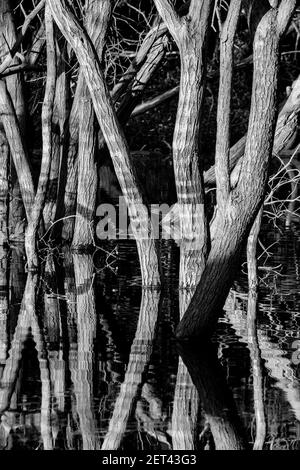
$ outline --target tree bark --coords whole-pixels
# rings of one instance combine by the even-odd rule
[[[99,60],[89,39],[79,23],[67,7],[65,0],[53,0],[50,5],[51,11],[57,24],[69,43],[73,47],[83,71],[92,99],[97,118],[111,155],[118,179],[127,204],[137,245],[140,261],[143,286],[156,286],[160,285],[159,262],[157,244],[153,238],[153,229],[147,208],[143,205],[143,199],[130,160],[129,151],[126,140],[118,122],[103,75]],[[146,233],[146,237],[140,235]]]
[[[72,245],[74,250],[93,245],[94,238],[93,221],[96,209],[96,199],[98,179],[97,165],[95,155],[97,140],[97,124],[92,100],[85,80],[84,79],[79,106],[79,132],[78,163],[77,165],[78,171],[77,204],[74,235]],[[103,50],[106,32],[110,14],[110,1],[108,0],[99,4],[91,0],[86,4],[86,10],[85,27],[88,35],[97,52],[99,58],[102,59]],[[101,26],[99,29],[99,22]]]
[[[204,205],[204,188],[202,174],[199,168],[199,148],[200,116],[202,106],[206,71],[205,56],[205,50],[209,25],[213,6],[212,2],[198,1],[192,1],[187,15],[180,18],[169,1],[155,0],[157,9],[175,40],[179,48],[181,63],[181,71],[179,99],[173,142],[173,159],[178,203],[180,210],[179,214],[181,234],[180,253],[180,264],[179,285],[180,289],[193,289],[198,283],[205,265],[208,249],[209,239],[207,222]]]
[[[52,124],[55,95],[57,72],[56,50],[55,41],[54,25],[48,1],[45,10],[46,39],[47,49],[47,77],[44,100],[42,110],[42,122],[43,144],[42,160],[37,191],[34,200],[31,210],[25,235],[25,246],[27,258],[28,271],[35,271],[38,266],[38,260],[36,242],[37,244],[37,233],[43,210],[45,201],[47,187],[49,182],[49,176],[51,164],[52,152]]]
[[[262,201],[264,196],[268,172],[268,165],[272,150],[275,126],[276,100],[278,61],[278,48],[280,35],[278,27],[278,15],[277,10],[272,9],[262,19],[257,29],[254,44],[254,67],[252,100],[246,146],[238,182],[236,188],[232,190],[227,204],[223,211],[218,210],[212,224],[212,244],[206,266],[195,293],[186,313],[177,328],[176,335],[180,338],[211,334],[215,326],[220,310],[223,306],[238,265],[241,249]]]
[[[22,201],[19,184],[13,162],[11,162],[10,169],[10,187],[9,189],[7,184],[0,187],[5,191],[10,189],[11,196],[8,207],[3,206],[6,212],[5,217],[3,212],[2,218],[5,218],[9,230],[6,234],[6,242],[8,237],[15,241],[22,241],[24,236],[24,208]],[[16,32],[13,19],[12,6],[10,0],[2,0],[0,6],[0,56],[3,58],[2,63],[10,56],[10,50],[15,45],[16,39]],[[22,134],[24,134],[25,126],[25,106],[23,92],[22,80],[20,74],[14,74],[5,79],[8,92],[11,98],[15,110]],[[1,167],[8,177],[9,169],[9,159],[3,161],[4,154],[1,154]],[[18,59],[14,58],[11,62],[13,66],[18,63]],[[9,212],[6,211],[9,207]]]

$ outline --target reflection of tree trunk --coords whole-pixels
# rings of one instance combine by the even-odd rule
[[[84,450],[94,450],[98,448],[98,443],[96,435],[96,428],[95,417],[93,409],[93,379],[94,357],[94,343],[96,336],[96,314],[95,297],[93,287],[93,264],[92,257],[88,255],[74,255],[73,257],[77,297],[77,343],[78,347],[77,356],[77,366],[72,375],[77,405],[77,411],[79,418]]]
[[[258,290],[257,261],[256,256],[257,242],[260,229],[263,210],[263,206],[257,216],[248,238],[247,251],[248,279],[249,290],[248,297],[247,328],[248,326],[248,345],[250,352],[252,365],[253,383],[254,402],[256,422],[256,436],[254,446],[254,450],[262,450],[266,436],[266,424],[264,406],[263,381],[261,363],[261,355],[258,342],[256,321]]]
[[[36,315],[36,293],[38,277],[29,273],[27,279],[17,325],[15,331],[8,358],[6,362],[1,381],[0,398],[0,411],[1,413],[8,408],[16,383],[24,343],[29,333],[30,329],[33,336],[36,346],[40,368],[40,372],[42,387],[41,422],[41,433],[45,451],[53,449],[51,426],[51,394],[49,366],[45,344]]]
[[[1,380],[0,397],[0,414],[9,407],[10,400],[12,396],[17,378],[22,352],[24,342],[29,333],[30,319],[26,309],[25,298],[25,294],[22,302],[17,324],[11,344],[10,350],[6,361]],[[28,290],[27,283],[26,285]]]
[[[5,364],[7,356],[8,336],[8,326],[7,322],[8,308],[8,284],[7,280],[8,262],[8,254],[6,250],[0,247],[0,365]]]
[[[267,331],[259,327],[257,328],[258,346],[259,344],[262,359],[265,363],[265,368],[276,381],[276,386],[284,392],[286,399],[289,403],[297,419],[300,421],[300,405],[299,382],[295,374],[295,371],[291,365],[291,361],[285,356],[285,352],[270,339]],[[235,310],[235,302],[236,294],[232,293],[228,298],[226,305],[226,314],[237,335],[241,337],[241,341],[248,345],[247,316],[242,310]]]
[[[53,450],[53,441],[51,425],[51,383],[48,356],[45,346],[45,342],[38,321],[36,313],[36,295],[38,279],[38,275],[29,273],[26,284],[24,295],[24,305],[28,315],[33,339],[35,343],[39,361],[41,385],[42,385],[41,394],[41,435],[43,443],[43,450]]]
[[[49,365],[51,373],[51,378],[54,388],[53,392],[57,402],[57,409],[64,412],[65,380],[65,362],[63,358],[63,353],[60,342],[63,335],[61,321],[60,303],[58,297],[57,275],[53,256],[49,254],[46,261],[45,274],[46,290],[44,296],[44,313],[43,326],[46,327],[47,335],[47,342],[49,345]]]
[[[166,428],[165,417],[166,417],[162,409],[163,404],[161,399],[156,394],[154,386],[147,382],[142,386],[141,399],[137,401],[135,416],[142,427],[143,431],[158,442],[171,450],[172,447],[169,441],[168,434],[163,430]]]
[[[45,270],[44,274],[45,280],[44,307],[43,324],[46,329],[47,336],[47,340],[49,344],[51,350],[57,350],[59,346],[60,336],[60,322],[59,301],[57,297],[56,272],[53,256],[50,254],[47,258],[45,266]]]
[[[176,382],[174,397],[172,419],[172,444],[174,450],[193,450],[195,447],[195,442],[199,405],[199,399],[198,392],[184,363],[183,362],[181,357],[179,357],[178,364],[178,368]],[[181,319],[191,299],[193,291],[182,290],[179,291],[180,314]]]
[[[241,450],[245,448],[246,442],[241,424],[235,406],[232,395],[227,385],[222,368],[217,360],[216,353],[211,345],[207,343],[206,347],[189,349],[185,346],[179,345],[179,352],[182,357],[185,364],[198,391],[203,409],[213,435],[215,446],[217,450]]]
[[[131,414],[134,401],[142,381],[142,377],[149,362],[151,357],[159,304],[159,293],[154,290],[143,290],[139,317],[135,336],[132,346],[124,381],[121,386],[119,395],[116,401],[112,417],[109,424],[109,428],[102,446],[102,450],[118,450],[125,433],[128,420]]]

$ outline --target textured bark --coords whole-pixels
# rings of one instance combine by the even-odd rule
[[[224,373],[216,357],[216,353],[208,343],[204,348],[194,347],[189,349],[185,347],[180,346],[179,351],[197,389],[206,419],[209,424],[214,440],[216,450],[242,450],[246,448],[246,442],[245,433],[240,422],[232,395],[228,387],[224,377]]]
[[[49,176],[51,164],[52,152],[52,123],[57,74],[56,50],[55,43],[54,25],[48,2],[46,4],[45,15],[47,54],[47,76],[44,100],[42,110],[42,131],[43,143],[42,160],[37,191],[35,196],[33,205],[31,210],[25,235],[25,246],[27,258],[28,270],[33,271],[37,269],[38,265],[38,260],[36,246],[37,233],[43,210],[45,201],[47,187],[49,182]]]
[[[68,87],[69,85],[65,66],[67,58],[65,52],[65,44],[56,44],[57,58],[57,78],[54,105],[52,124],[52,149],[51,166],[49,178],[49,183],[47,188],[45,204],[43,212],[44,225],[46,231],[51,227],[55,220],[60,203],[60,195],[58,191],[58,183],[64,155],[65,148],[66,126],[68,115]]]
[[[73,47],[83,71],[92,99],[97,118],[111,155],[118,179],[127,204],[137,245],[140,261],[143,286],[157,286],[160,282],[157,246],[153,237],[153,230],[148,211],[145,207],[130,160],[129,151],[125,137],[116,117],[110,95],[103,76],[103,72],[92,45],[81,26],[67,7],[65,0],[61,1],[56,0],[51,3],[51,10],[57,24],[69,43]],[[141,233],[147,234],[146,238],[141,237]]]
[[[24,224],[23,220],[25,215],[20,190],[19,184],[13,163],[11,163],[10,180],[10,188],[9,214],[5,214],[9,230],[9,238],[15,241],[22,241],[24,234]],[[12,6],[10,0],[2,0],[0,6],[0,56],[2,60],[1,68],[8,58],[13,66],[19,63],[17,58],[11,59],[9,49],[12,49],[16,41],[16,32],[13,20]],[[6,85],[16,113],[22,135],[25,129],[25,105],[24,103],[22,81],[20,74],[14,74],[6,78]],[[6,162],[7,167],[1,166],[8,175],[9,159]],[[2,185],[3,191],[9,189]]]
[[[3,80],[0,80],[0,116],[9,146],[11,155],[13,160],[21,190],[22,198],[25,207],[27,218],[27,220],[30,216],[34,198],[34,187],[26,150],[24,146],[20,128],[12,101],[8,92],[6,84]]]
[[[179,48],[181,63],[181,71],[179,99],[176,122],[173,140],[173,159],[178,202],[180,209],[180,225],[181,231],[179,288],[194,288],[198,283],[206,261],[208,246],[208,229],[204,205],[204,187],[201,173],[199,167],[199,147],[200,115],[202,104],[206,71],[205,62],[205,48],[213,4],[205,1],[191,2],[189,13],[180,19],[169,1],[156,0],[155,3],[158,10]]]
[[[8,240],[8,189],[9,191],[8,182],[8,176],[9,154],[9,148],[7,140],[4,132],[0,129],[0,246],[3,246]]]
[[[125,125],[137,103],[140,99],[147,84],[164,57],[168,41],[166,34],[167,29],[164,25],[152,29],[145,38],[136,56],[131,65],[125,72],[121,79],[114,87],[111,93],[112,99],[115,103],[120,100],[120,102],[117,107],[117,115],[122,124]],[[78,174],[78,161],[77,157],[78,147],[78,118],[80,97],[82,93],[84,80],[82,74],[80,74],[72,108],[70,123],[70,137],[67,180],[65,196],[65,219],[63,223],[63,230],[62,235],[65,240],[71,241],[73,237],[74,226],[75,222],[75,214]],[[101,154],[105,148],[105,138],[100,130],[98,137],[98,153]]]
[[[218,100],[217,119],[216,153],[215,156],[215,168],[217,188],[217,204],[219,210],[223,210],[229,198],[230,190],[230,168],[229,164],[230,148],[230,121],[231,99],[233,64],[233,53],[234,39],[240,12],[242,2],[239,0],[230,4],[225,23],[221,26],[220,43],[220,76]]]
[[[84,84],[84,79],[82,71],[79,76],[71,110],[69,120],[69,138],[67,158],[67,172],[66,181],[61,179],[60,180],[60,187],[63,187],[64,199],[63,214],[64,218],[62,226],[62,238],[67,241],[71,242],[73,238],[75,221],[75,216],[77,195],[78,175],[78,158],[77,160],[78,150],[79,122],[79,105]]]
[[[97,140],[97,134],[96,119],[92,100],[85,80],[81,92],[79,108],[79,127],[78,170],[77,203],[74,236],[72,246],[75,250],[84,247],[88,247],[93,244],[93,238],[94,234],[93,225],[93,221],[96,209],[96,198],[98,181],[97,166],[95,159],[95,152]],[[97,52],[99,58],[102,58],[104,44],[107,26],[110,15],[110,1],[98,3],[91,0],[86,4],[86,11],[85,26],[87,33]]]
[[[257,30],[254,43],[254,69],[252,98],[248,132],[244,158],[242,162],[239,180],[236,188],[231,191],[229,199],[224,211],[218,211],[212,225],[212,244],[206,267],[187,311],[177,328],[177,336],[181,338],[188,336],[198,335],[213,331],[220,311],[224,303],[234,276],[239,259],[240,250],[264,196],[268,170],[268,165],[273,143],[276,106],[276,99],[278,60],[278,51],[279,35],[277,29],[277,10],[271,10],[262,19]]]

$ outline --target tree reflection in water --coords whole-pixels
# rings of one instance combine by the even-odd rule
[[[217,333],[221,345],[198,345],[194,348],[179,344],[179,358],[171,331],[178,320],[177,298],[172,285],[161,292],[151,289],[141,289],[139,285],[130,285],[129,278],[136,282],[138,266],[133,263],[117,276],[107,273],[96,273],[93,256],[86,254],[73,254],[67,251],[57,259],[49,252],[41,267],[40,275],[27,274],[26,278],[21,254],[3,252],[0,257],[1,294],[0,299],[0,381],[0,445],[2,449],[111,449],[145,449],[149,450],[192,449],[243,449],[254,444],[254,448],[275,448],[284,437],[279,422],[286,416],[283,411],[274,416],[274,407],[287,406],[294,412],[295,424],[300,418],[299,382],[295,368],[281,347],[261,323],[256,324],[255,316],[257,299],[249,293],[248,311],[241,307],[247,296],[233,291],[227,301],[224,321],[231,331]],[[243,357],[233,351],[234,367],[240,362],[245,379],[253,377],[246,389],[244,385],[235,385],[233,397],[225,377],[227,356],[232,348],[227,348],[228,337],[234,349],[241,342],[251,364],[251,376]],[[237,378],[227,362],[227,379]],[[254,402],[241,403],[247,392]],[[273,379],[272,386],[267,389],[266,374]],[[256,423],[253,444],[251,434],[256,417]],[[3,274],[8,269],[9,277]],[[300,434],[299,425],[295,432]],[[284,393],[280,396],[276,390]]]

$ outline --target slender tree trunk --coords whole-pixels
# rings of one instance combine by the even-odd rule
[[[199,156],[199,144],[200,116],[203,100],[206,70],[206,59],[205,61],[207,34],[210,23],[213,6],[212,2],[198,1],[191,1],[188,14],[180,18],[169,1],[154,0],[158,10],[179,48],[181,63],[181,71],[179,99],[176,122],[173,140],[173,159],[178,202],[181,234],[180,247],[180,264],[179,285],[180,289],[194,289],[200,278],[205,265],[208,251],[209,236],[204,204],[204,189],[202,173],[198,165],[202,165]]]
[[[55,96],[53,113],[52,132],[52,151],[51,166],[49,178],[49,182],[46,194],[45,206],[43,212],[44,226],[46,231],[51,227],[59,213],[60,205],[60,195],[58,191],[60,174],[62,168],[65,149],[66,130],[66,126],[68,115],[68,89],[69,85],[66,70],[66,63],[65,44],[60,45],[59,43],[56,44],[57,58],[57,79]],[[61,177],[65,177],[64,173]]]
[[[51,164],[52,152],[52,125],[57,73],[56,51],[55,42],[54,25],[48,2],[47,1],[45,12],[47,55],[47,79],[42,111],[43,154],[37,191],[34,200],[27,226],[25,237],[25,246],[27,258],[28,270],[33,271],[37,269],[38,265],[37,249],[36,245],[37,241],[37,233],[43,210],[45,201],[47,187],[49,182],[49,176]]]
[[[8,177],[9,155],[9,147],[4,132],[0,129],[0,246],[3,246],[8,240],[8,192],[9,188],[8,183]]]

